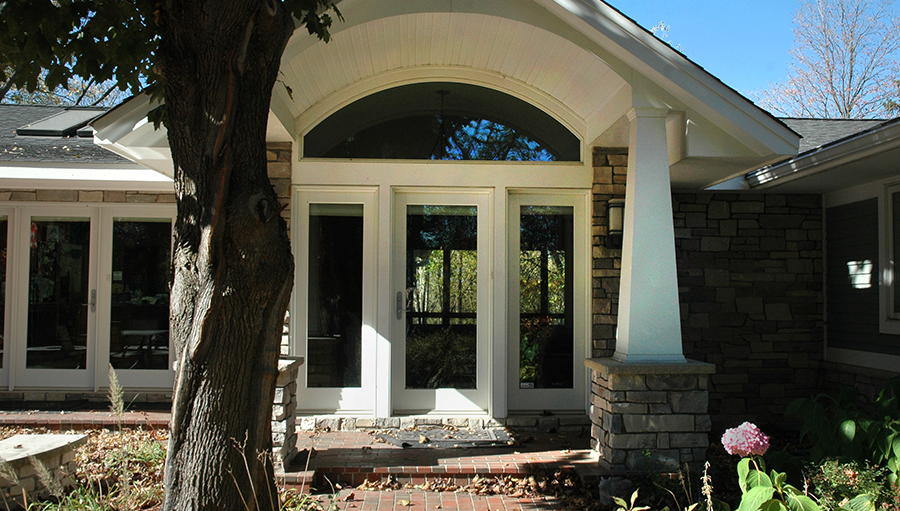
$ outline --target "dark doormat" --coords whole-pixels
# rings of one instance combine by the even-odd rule
[[[395,431],[379,435],[378,438],[393,445],[404,448],[421,448],[442,449],[488,447],[508,447],[514,444],[514,440],[507,430],[499,429],[465,430],[434,429],[411,431]]]

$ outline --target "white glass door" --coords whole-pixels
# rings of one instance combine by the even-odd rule
[[[121,385],[127,389],[170,389],[174,378],[172,364],[175,357],[169,334],[169,300],[172,277],[172,238],[175,210],[172,206],[142,206],[141,208],[117,207],[104,208],[101,220],[102,225],[98,314],[98,380],[103,388],[108,384],[108,367],[113,366]]]
[[[508,362],[509,411],[514,412],[583,411],[585,406],[586,371],[583,364],[587,353],[585,343],[588,333],[586,304],[590,303],[588,288],[586,241],[589,237],[585,221],[586,195],[582,193],[563,195],[519,194],[510,195],[509,212],[510,240],[508,258],[509,285],[508,290],[510,312]]]
[[[394,198],[393,266],[393,326],[391,331],[393,406],[394,415],[433,413],[480,413],[488,409],[490,364],[489,360],[492,250],[490,235],[490,193],[437,191],[429,193],[397,191]]]
[[[301,297],[294,308],[291,330],[294,334],[294,352],[305,359],[298,378],[298,407],[306,412],[369,415],[375,414],[375,287],[375,243],[377,236],[375,216],[376,195],[374,189],[344,190],[311,189],[298,191],[295,196],[294,207],[298,208],[300,228],[294,244],[294,251],[299,257],[294,297]]]
[[[96,264],[98,249],[98,216],[95,208],[79,207],[45,207],[41,208],[23,208],[19,228],[18,265],[25,279],[17,288],[16,329],[18,338],[16,385],[30,387],[93,387],[96,351],[97,305],[98,296]]]

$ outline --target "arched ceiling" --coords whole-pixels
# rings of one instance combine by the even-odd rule
[[[583,138],[586,120],[627,84],[611,67],[595,55],[561,36],[527,22],[483,14],[448,12],[425,12],[381,18],[351,26],[335,34],[329,44],[313,44],[300,51],[288,52],[282,68],[282,80],[291,90],[275,86],[295,120],[309,114],[314,118],[298,124],[302,132],[348,101],[338,100],[323,111],[312,114],[311,109],[352,85],[378,76],[413,68],[434,70],[438,77],[461,81],[472,72],[491,76],[505,83],[508,92],[521,97],[530,94],[529,101],[556,117]],[[390,84],[378,84],[379,89],[389,88]]]

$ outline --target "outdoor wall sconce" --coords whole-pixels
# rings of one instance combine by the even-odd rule
[[[610,199],[607,203],[607,229],[606,248],[621,249],[623,242],[623,234],[625,199]]]

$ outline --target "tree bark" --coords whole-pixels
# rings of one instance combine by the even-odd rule
[[[166,124],[175,170],[175,188],[178,201],[174,255],[175,277],[172,291],[170,329],[178,358],[166,468],[164,510],[238,510],[279,509],[271,458],[271,406],[274,396],[282,325],[292,286],[293,262],[281,207],[267,175],[265,135],[270,100],[284,48],[294,29],[293,19],[279,0],[177,1],[163,0],[158,13],[161,36],[159,54],[165,84]]]

